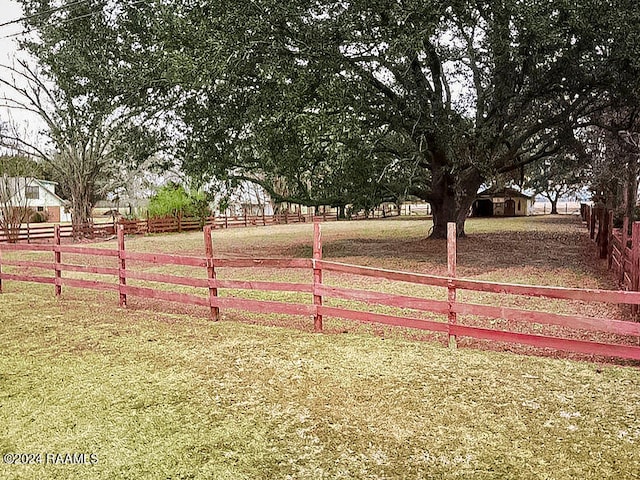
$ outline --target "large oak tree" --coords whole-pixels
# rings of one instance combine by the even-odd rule
[[[310,205],[355,203],[361,196],[395,199],[411,194],[430,202],[434,216],[433,237],[444,237],[448,221],[455,221],[462,235],[466,216],[481,184],[494,176],[521,169],[524,165],[556,154],[573,136],[573,126],[599,106],[597,100],[607,86],[601,71],[617,3],[525,0],[369,0],[339,1],[207,0],[87,1],[82,8],[89,8],[88,18],[100,19],[99,28],[73,28],[75,6],[49,13],[52,3],[42,0],[23,0],[31,25],[39,30],[40,42],[29,46],[41,59],[86,89],[101,90],[123,105],[162,105],[172,116],[177,149],[186,170],[201,177],[249,179],[263,185],[276,199],[296,201]],[[99,41],[99,63],[87,49]]]

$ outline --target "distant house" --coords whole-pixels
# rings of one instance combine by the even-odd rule
[[[15,191],[12,195],[12,199],[9,203],[13,203],[17,206],[25,206],[36,212],[46,213],[47,221],[52,223],[67,222],[71,222],[71,215],[67,208],[67,202],[59,197],[55,192],[56,182],[31,178],[23,178],[13,177],[4,180],[4,184],[9,187],[10,191]]]
[[[499,216],[503,217],[516,216],[526,216],[533,215],[534,198],[527,195],[514,189],[508,188],[492,189],[494,188],[487,189],[479,193],[472,206],[472,216],[477,217],[484,217]]]
[[[221,213],[222,215],[237,216],[242,216],[246,214],[248,216],[259,216],[263,215],[270,216],[274,214],[272,202],[268,201],[261,202],[260,200],[243,198],[244,199],[233,199],[228,203],[226,211]]]

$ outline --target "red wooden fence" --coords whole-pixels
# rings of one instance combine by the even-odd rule
[[[455,347],[458,337],[468,337],[583,353],[640,360],[640,323],[575,315],[569,315],[457,301],[457,291],[462,290],[591,302],[640,304],[640,292],[521,285],[456,278],[455,225],[448,227],[448,273],[446,277],[351,265],[322,259],[321,225],[315,224],[313,254],[312,259],[250,258],[215,258],[210,225],[204,229],[205,249],[203,256],[129,252],[125,248],[124,226],[119,227],[117,248],[109,249],[60,245],[59,235],[53,245],[13,244],[0,245],[0,293],[3,280],[34,282],[54,285],[56,295],[61,295],[63,287],[76,287],[118,292],[120,305],[126,306],[128,296],[133,296],[207,307],[213,320],[218,320],[221,309],[237,309],[259,313],[274,313],[312,317],[316,331],[322,331],[324,318],[330,317],[398,326],[444,333],[448,335],[450,345]],[[327,285],[323,277],[324,272],[330,272],[439,287],[447,290],[447,300],[438,300]],[[474,319],[465,320],[465,316],[506,319],[521,324],[553,325],[580,331],[599,332],[625,337],[621,344],[486,328],[473,323]],[[232,280],[218,278],[217,268],[280,268],[303,269],[313,275],[308,283]],[[352,308],[352,304],[334,307],[336,299],[441,314],[442,321],[397,314],[385,314]],[[301,293],[307,300],[296,302],[251,299],[220,295],[226,289]],[[148,272],[135,268],[139,263],[166,266],[190,267],[194,273],[187,275]],[[9,252],[30,252],[53,255],[53,262],[8,258]],[[115,262],[112,267],[82,264],[72,261],[79,256],[83,258],[100,257]],[[64,272],[77,272],[110,277],[112,281],[65,277]],[[166,285],[201,289],[200,294],[167,290]],[[158,283],[166,288],[132,285],[130,280]],[[53,272],[47,276],[32,274],[31,269]],[[28,269],[19,273],[7,272],[6,267]]]
[[[57,225],[30,224],[20,228],[17,237],[18,242],[40,242],[48,240],[54,240],[56,226],[60,227],[60,238],[73,238],[74,234],[89,238],[104,238],[116,234],[113,223],[108,223],[99,223],[83,225],[75,230],[71,224]],[[0,229],[0,242],[7,242],[8,240],[6,233]]]
[[[303,215],[299,213],[292,214],[264,215],[252,216],[248,215],[234,216],[219,216],[202,219],[195,217],[178,217],[152,218],[136,220],[119,219],[117,224],[123,226],[127,235],[137,234],[182,232],[202,230],[203,226],[210,226],[214,229],[301,223],[311,223],[333,221],[337,220],[336,216],[325,212],[321,215]],[[74,231],[71,225],[60,225],[60,238],[71,238],[78,235],[85,238],[105,238],[116,234],[116,228],[112,222],[107,223],[96,223],[84,225]],[[40,242],[54,240],[55,236],[55,225],[46,225],[34,224],[20,228],[17,239],[20,242]],[[367,217],[360,215],[353,215],[349,220],[363,220],[369,218],[380,218],[384,215],[377,212]],[[9,241],[6,234],[0,229],[0,243]]]
[[[209,226],[213,229],[234,228],[238,227],[261,226],[301,223],[312,223],[334,221],[338,220],[336,215],[325,213],[318,215],[295,213],[294,214],[286,213],[275,215],[260,215],[218,216],[201,219],[194,217],[181,217],[151,218],[144,220],[130,220],[120,219],[119,224],[124,225],[126,234],[157,233],[177,232],[201,230],[205,226]],[[349,220],[363,220],[367,218],[382,218],[382,214],[376,213],[366,217],[362,215],[354,215]]]
[[[634,222],[630,225],[629,219],[624,217],[622,228],[614,228],[614,212],[601,207],[594,207],[582,204],[581,209],[582,218],[586,225],[592,239],[597,243],[599,257],[607,260],[609,269],[614,270],[620,289],[631,291],[640,291],[640,222]],[[632,314],[638,314],[638,306],[632,305]]]

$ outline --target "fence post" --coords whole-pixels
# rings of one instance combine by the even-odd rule
[[[451,333],[453,327],[457,322],[457,315],[453,310],[453,305],[456,300],[456,289],[454,281],[456,274],[457,254],[456,256],[457,246],[457,231],[455,222],[449,222],[447,225],[447,252],[448,282],[448,307],[449,311],[448,316],[449,331],[448,338],[449,347],[453,349],[457,348],[457,337]]]
[[[621,269],[619,281],[620,285],[624,285],[624,278],[625,268],[627,256],[627,246],[629,238],[629,218],[625,216],[623,220],[622,241],[621,264]]]
[[[211,226],[205,226],[203,230],[204,234],[205,249],[205,253],[207,261],[207,274],[209,285],[210,316],[211,320],[216,321],[220,319],[219,307],[213,306],[214,300],[218,295],[217,287],[212,286],[216,279],[215,269],[213,255],[213,249],[211,233]]]
[[[612,269],[613,253],[613,240],[614,234],[613,230],[614,224],[613,225],[614,215],[613,210],[608,210],[607,239],[608,237],[607,247],[608,269]]]
[[[599,224],[599,231],[598,235],[599,255],[601,259],[607,259],[608,245],[609,235],[608,231],[609,221],[609,211],[604,208],[600,209]]]
[[[323,317],[318,311],[318,307],[322,306],[322,296],[317,292],[317,288],[322,285],[322,270],[318,263],[322,258],[322,247],[321,228],[319,223],[315,222],[314,224],[313,260],[313,279],[314,291],[313,302],[316,307],[316,312],[314,318],[314,332],[321,332],[323,328]]]
[[[595,229],[597,213],[597,207],[592,207],[591,210],[590,232],[590,239],[594,240],[595,236]]]
[[[625,216],[623,219],[623,223],[622,238],[623,246],[625,249],[628,247],[629,233],[629,218]]]
[[[60,247],[61,243],[60,230],[60,225],[58,224],[54,226],[54,275],[55,295],[60,297],[61,293],[61,288],[62,284],[61,279],[61,256]]]
[[[125,248],[125,236],[124,225],[119,225],[118,232],[118,246],[119,280],[119,307],[126,307],[127,300],[126,295],[124,288],[126,284],[126,271]]]
[[[3,293],[2,290],[2,249],[0,246],[0,294]]]

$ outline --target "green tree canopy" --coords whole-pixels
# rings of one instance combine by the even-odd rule
[[[575,155],[564,154],[557,158],[546,158],[532,164],[528,168],[529,172],[525,184],[526,188],[533,190],[535,194],[540,194],[549,200],[551,204],[551,214],[558,214],[557,205],[560,198],[577,193],[586,186],[588,175],[588,165],[586,165]]]
[[[355,203],[362,195],[392,199],[411,194],[430,202],[434,216],[433,237],[444,237],[448,221],[457,221],[459,233],[479,186],[492,176],[508,173],[543,158],[553,158],[564,145],[575,143],[574,129],[610,99],[610,86],[621,84],[608,67],[616,64],[633,71],[629,56],[617,55],[615,48],[623,45],[625,31],[638,28],[619,18],[638,9],[628,1],[597,2],[496,0],[390,0],[320,1],[226,0],[222,1],[160,0],[137,2],[89,0],[48,15],[51,4],[43,0],[22,0],[29,18],[28,23],[39,30],[39,40],[28,47],[70,84],[81,84],[88,99],[97,91],[98,97],[125,106],[162,107],[177,139],[176,151],[188,172],[197,177],[251,179],[277,197],[310,205]]]

